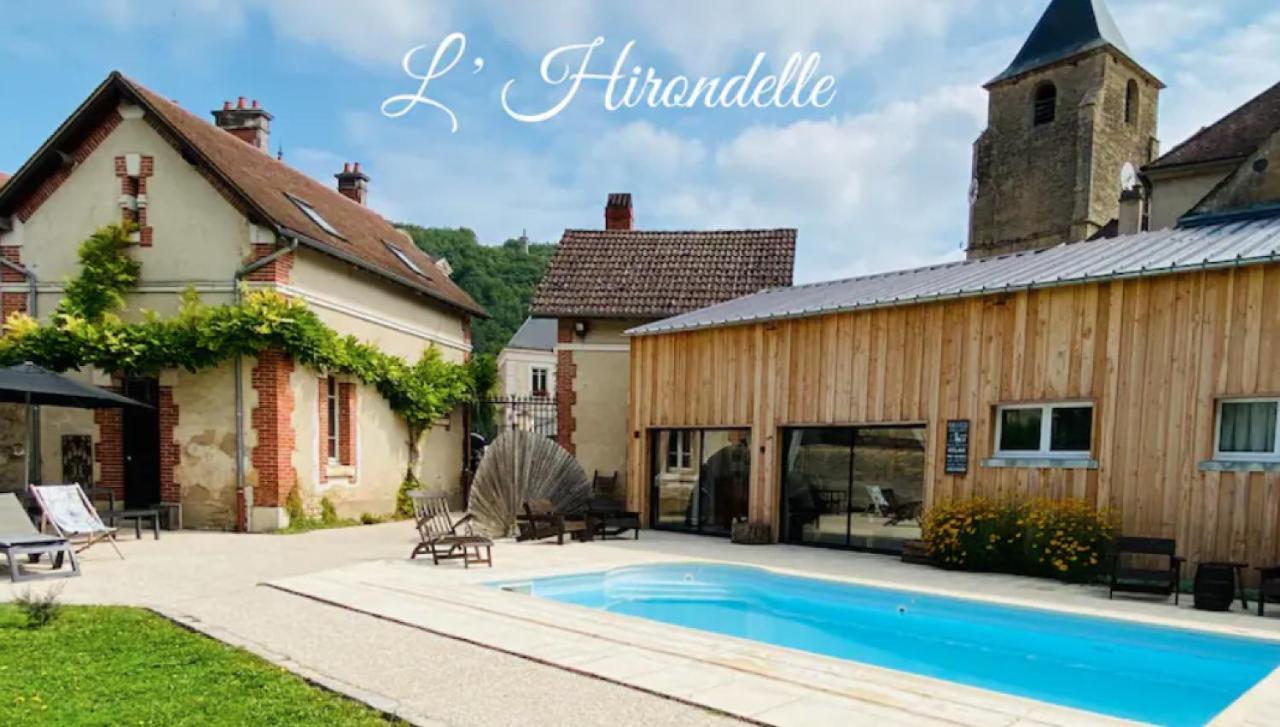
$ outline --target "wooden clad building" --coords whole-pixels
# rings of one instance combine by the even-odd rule
[[[1191,561],[1232,559],[1260,563],[1280,560],[1280,450],[1275,437],[1280,378],[1280,217],[1100,240],[1002,258],[766,292],[631,331],[629,498],[653,525],[717,533],[733,517],[768,524],[774,540],[892,550],[918,523],[919,512],[899,512],[905,499],[926,507],[939,500],[975,496],[1074,497],[1117,510],[1128,534],[1173,537]],[[694,494],[668,494],[669,465],[683,465],[680,439],[723,430],[742,432],[751,449],[738,483],[721,468],[701,473]],[[968,428],[967,452],[955,445],[948,464],[948,426]],[[899,502],[885,503],[870,490],[896,488]],[[797,506],[797,489],[817,493]],[[914,437],[919,446],[898,446]]]

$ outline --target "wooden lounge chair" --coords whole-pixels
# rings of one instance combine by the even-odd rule
[[[438,565],[441,560],[463,559],[465,568],[474,563],[492,565],[492,541],[486,537],[474,534],[472,527],[473,516],[469,513],[454,521],[450,511],[447,498],[441,495],[433,495],[420,491],[409,493],[414,509],[415,524],[421,541],[413,547],[410,558],[414,559],[420,554],[431,554],[434,564]]]
[[[1176,541],[1171,538],[1121,537],[1115,539],[1112,548],[1109,598],[1113,598],[1115,592],[1142,593],[1167,596],[1172,594],[1177,605],[1182,566],[1185,559],[1176,554]],[[1145,560],[1166,559],[1168,564],[1163,567],[1127,567],[1121,565],[1122,556],[1138,556]]]
[[[0,546],[8,560],[10,576],[13,582],[43,578],[71,577],[80,575],[79,565],[71,546],[65,538],[39,533],[15,493],[1,493],[0,498]],[[19,565],[20,558],[25,555],[35,561],[45,554],[54,555],[52,571],[24,571]],[[69,570],[61,570],[65,555],[71,564]]]
[[[590,540],[591,532],[585,519],[571,518],[563,513],[556,512],[553,504],[547,498],[523,502],[525,513],[523,522],[519,523],[520,529],[517,541],[539,540],[556,537],[558,544],[563,545],[566,533],[576,540]]]
[[[593,478],[593,497],[588,506],[587,520],[595,528],[595,533],[603,539],[620,536],[627,531],[633,531],[634,539],[638,540],[641,524],[640,513],[626,510],[624,502],[619,498],[618,487],[618,474],[616,470],[611,477],[603,476],[596,471]]]
[[[109,543],[120,558],[125,559],[114,538],[117,529],[106,525],[79,484],[61,484],[57,485],[30,485],[29,490],[42,510],[42,525],[49,524],[57,535],[70,541],[82,537],[85,541],[75,552],[81,552],[99,542],[105,541]]]

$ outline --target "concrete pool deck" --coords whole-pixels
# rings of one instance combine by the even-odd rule
[[[1280,618],[1259,618],[1238,609],[1224,614],[1195,611],[1185,598],[1182,606],[1139,598],[1108,601],[1105,589],[1008,576],[949,572],[874,555],[788,546],[738,546],[718,539],[645,531],[640,541],[623,540],[559,546],[549,543],[501,543],[495,550],[495,567],[464,569],[458,563],[433,567],[429,560],[372,562],[270,581],[276,589],[544,664],[761,723],[783,725],[874,722],[878,725],[1073,725],[1124,724],[1106,716],[890,670],[520,595],[489,587],[486,583],[592,571],[635,564],[710,561],[760,566],[781,571],[929,593],[1280,641]],[[1272,674],[1215,719],[1214,725],[1271,725],[1280,709],[1280,675]]]

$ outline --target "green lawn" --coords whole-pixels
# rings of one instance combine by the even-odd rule
[[[146,610],[120,607],[66,606],[55,621],[41,628],[29,629],[21,612],[13,604],[0,604],[0,725],[383,725],[388,724],[377,711],[313,686],[298,677],[251,654],[184,629]]]

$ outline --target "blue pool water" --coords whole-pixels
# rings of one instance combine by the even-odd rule
[[[880,666],[1130,719],[1169,725],[1203,725],[1280,664],[1280,643],[1133,624],[784,575],[757,568],[718,565],[672,564],[624,568],[605,572],[533,580],[528,589],[535,596]]]

